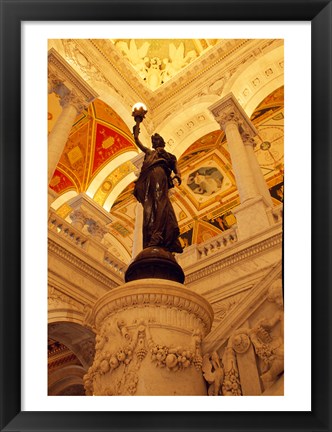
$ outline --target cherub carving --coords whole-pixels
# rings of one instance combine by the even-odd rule
[[[224,370],[223,365],[218,355],[215,351],[210,354],[209,353],[205,354],[203,358],[202,368],[204,379],[209,383],[208,394],[210,396],[215,396],[222,395],[222,386],[224,379]]]

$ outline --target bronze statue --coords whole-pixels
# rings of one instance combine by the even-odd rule
[[[139,139],[139,123],[137,122],[133,129],[133,133],[136,145],[145,153],[144,160],[139,177],[135,183],[134,194],[136,198],[143,206],[143,249],[155,246],[164,248],[170,252],[182,253],[183,249],[179,240],[179,229],[174,210],[169,198],[168,193],[169,189],[174,187],[176,181],[180,186],[181,182],[181,177],[176,157],[165,150],[165,141],[160,135],[156,133],[151,137],[152,145],[152,150],[144,146]]]

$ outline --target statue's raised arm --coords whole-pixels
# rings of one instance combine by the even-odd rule
[[[136,123],[136,124],[133,128],[133,134],[135,142],[139,149],[143,151],[145,153],[149,152],[150,150],[142,144],[139,138],[140,128],[138,123]]]

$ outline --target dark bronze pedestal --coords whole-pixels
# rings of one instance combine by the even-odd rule
[[[125,282],[128,282],[140,279],[154,278],[165,279],[183,283],[185,278],[183,270],[176,261],[172,253],[163,248],[157,247],[148,247],[138,254],[129,266],[125,274]]]

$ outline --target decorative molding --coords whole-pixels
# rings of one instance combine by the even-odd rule
[[[265,277],[256,284],[237,306],[231,315],[229,315],[212,331],[208,335],[203,342],[203,352],[209,352],[220,349],[228,338],[229,338],[236,328],[239,328],[241,324],[259,308],[266,297],[270,286],[278,277],[279,279],[282,271],[282,262],[277,262],[266,275]]]
[[[209,107],[209,109],[215,118],[215,120],[219,123],[224,131],[228,123],[234,123],[238,126],[241,133],[245,133],[245,136],[251,138],[257,136],[258,132],[241,106],[235,97],[232,93],[230,93]]]
[[[188,274],[186,272],[186,284],[189,284],[208,276],[216,272],[219,272],[223,269],[231,266],[254,256],[272,248],[282,245],[283,236],[281,232],[275,235],[258,243],[248,247],[245,249],[231,255],[203,268]]]
[[[114,288],[119,285],[113,280],[94,268],[93,266],[88,264],[51,239],[48,239],[48,250],[53,253],[57,256],[63,259],[67,262],[75,266],[76,268],[97,280],[103,284],[108,288]]]
[[[71,297],[66,294],[65,294],[60,291],[55,287],[49,284],[48,295],[48,304],[49,310],[52,309],[62,308],[64,307],[76,310],[81,312],[83,310],[83,306],[77,301]]]
[[[97,329],[101,326],[105,318],[116,314],[122,311],[137,308],[137,316],[141,310],[143,315],[146,310],[154,316],[164,313],[162,317],[163,324],[172,327],[178,327],[189,331],[195,328],[201,328],[205,336],[210,330],[213,319],[213,311],[210,305],[204,298],[184,287],[183,285],[176,282],[157,279],[144,279],[126,283],[122,286],[107,293],[95,303],[93,310],[95,325]],[[166,313],[166,309],[173,312],[174,313]],[[140,318],[145,319],[142,315]]]
[[[59,81],[66,84],[66,86],[71,93],[75,89],[78,97],[88,103],[92,102],[98,95],[72,68],[53,47],[48,51],[48,62],[49,70],[52,76],[56,76]]]
[[[153,366],[164,369],[173,373],[194,367],[199,374],[202,366],[201,339],[201,332],[197,329],[193,331],[188,345],[184,347],[180,346],[175,347],[156,343],[150,332],[150,325],[144,321],[137,322],[136,326],[130,330],[125,320],[112,320],[108,317],[101,328],[96,338],[96,351],[94,360],[83,380],[87,395],[99,394],[116,395],[135,395],[140,377],[142,363],[145,359]],[[110,338],[118,341],[116,350],[110,352],[109,345]],[[103,387],[100,382],[106,375],[106,382]]]

